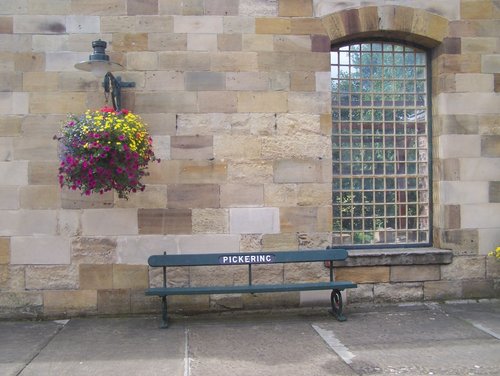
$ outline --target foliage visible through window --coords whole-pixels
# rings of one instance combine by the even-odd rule
[[[331,56],[332,123],[333,195],[333,243],[355,245],[430,244],[430,197],[429,187],[430,177],[429,154],[427,62],[426,52],[413,47],[391,43],[374,41],[351,44],[332,49]]]

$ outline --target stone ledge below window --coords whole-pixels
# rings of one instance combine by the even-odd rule
[[[434,248],[397,248],[395,249],[354,249],[348,250],[349,256],[345,262],[334,263],[334,266],[380,266],[384,265],[388,266],[397,265],[420,265],[443,264],[451,264],[453,257],[453,251]]]

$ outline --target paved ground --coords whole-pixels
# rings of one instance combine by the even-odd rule
[[[347,322],[337,322],[322,310],[250,315],[214,315],[172,320],[170,329],[160,330],[158,317],[98,318],[72,319],[68,321],[22,322],[0,321],[0,375],[135,375],[203,376],[250,375],[377,375],[500,375],[500,300],[479,303],[407,305],[350,308]]]

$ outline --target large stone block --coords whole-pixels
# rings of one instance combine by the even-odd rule
[[[149,279],[148,269],[147,265],[135,265],[117,264],[113,264],[113,289],[139,289],[148,287]]]
[[[229,232],[228,215],[227,210],[223,209],[193,209],[192,216],[192,233],[217,233],[221,234]]]
[[[440,280],[440,265],[420,265],[418,266],[392,266],[390,270],[390,282],[414,282],[425,281]]]
[[[262,237],[262,248],[266,250],[293,250],[298,249],[298,238],[296,234],[288,233],[282,233],[278,234],[264,234]]]
[[[36,185],[38,186],[28,186],[20,188],[19,196],[19,200],[21,208],[26,209],[56,209],[60,207],[60,187],[54,186]]]
[[[85,93],[77,92],[55,93],[42,93],[32,92],[29,97],[29,112],[37,114],[55,114],[80,113],[84,113],[86,109],[86,101],[87,97]]]
[[[127,0],[111,0],[104,2],[100,0],[88,0],[84,3],[77,1],[72,1],[70,10],[72,14],[84,14],[107,15],[127,15],[126,7],[127,9]]]
[[[258,34],[290,34],[291,30],[291,20],[287,18],[256,18],[255,23],[255,32]]]
[[[232,160],[236,160],[243,159],[247,160],[258,159],[261,157],[261,151],[262,149],[261,140],[251,135],[223,135],[219,136],[214,136],[214,156],[219,160],[223,160],[227,159]]]
[[[3,307],[0,311],[0,317],[8,319],[17,318],[36,318],[41,316],[44,303],[42,294],[39,292],[33,292],[20,291],[16,292],[0,292],[0,307]]]
[[[273,39],[274,39],[273,48],[274,51],[279,51],[306,52],[311,51],[312,45],[312,41],[310,36],[296,35],[275,35]],[[295,89],[298,91],[300,89]]]
[[[0,186],[0,210],[16,210],[20,208],[19,197],[19,186]]]
[[[21,131],[21,126],[23,117],[19,116],[14,116],[2,115],[0,118],[0,136],[5,137],[16,136],[20,135]]]
[[[14,115],[18,115],[27,114],[34,111],[30,107],[30,103],[31,101],[29,93],[17,92],[2,92],[0,95],[0,114]]]
[[[478,135],[444,135],[439,137],[439,142],[438,146],[440,158],[456,158],[477,157],[481,156],[481,137]]]
[[[486,276],[486,263],[484,257],[467,257],[455,257],[452,264],[446,265],[441,265],[441,278],[444,280],[451,280],[474,279],[484,279]]]
[[[220,51],[241,51],[242,49],[242,35],[240,34],[221,34],[217,35],[217,49]]]
[[[28,184],[28,161],[10,161],[8,162],[0,162],[0,181],[2,181],[2,185],[15,185],[15,186]]]
[[[255,19],[252,17],[246,17],[242,14],[239,16],[233,16],[223,17],[223,26],[225,34],[233,34],[237,33],[248,34],[253,34],[255,31]]]
[[[161,33],[173,33],[173,17],[169,16],[147,15],[143,15],[130,18],[135,19],[135,30],[138,32]]]
[[[265,72],[227,72],[226,75],[226,90],[250,90],[254,91],[261,90],[269,90],[269,75]]]
[[[82,290],[90,290],[113,289],[113,264],[79,264],[79,288]]]
[[[224,208],[231,207],[243,207],[250,206],[248,207],[263,206],[264,202],[264,192],[263,185],[230,184],[224,184],[220,186],[220,206]]]
[[[127,15],[153,15],[158,14],[158,0],[127,0]]]
[[[424,283],[424,300],[449,300],[458,299],[462,298],[462,281],[428,281]]]
[[[60,196],[61,204],[62,208],[67,209],[79,209],[102,208],[112,208],[114,205],[114,192],[110,191],[103,194],[94,193],[88,196],[77,190],[74,191],[70,189],[65,187],[60,192]]]
[[[66,32],[66,17],[58,15],[16,15],[14,17],[13,32],[17,34],[27,33],[30,34],[58,34]]]
[[[70,243],[68,238],[53,236],[48,236],[32,235],[30,236],[18,236],[11,238],[11,264],[25,264],[29,265],[42,264],[70,264]]]
[[[220,72],[186,72],[185,74],[186,90],[192,91],[215,90],[225,90],[225,74]]]
[[[498,297],[498,293],[495,292],[493,280],[477,280],[467,281],[463,280],[462,283],[462,288],[463,298],[467,299],[490,298]]]
[[[178,241],[178,253],[183,254],[206,253],[238,252],[240,248],[240,235],[236,234],[208,234],[204,235],[200,234],[196,234],[192,235],[179,235],[176,240]]]
[[[231,208],[229,212],[230,218],[230,233],[233,234],[267,233],[280,233],[280,212],[278,208]]]
[[[131,70],[148,71],[153,71],[158,69],[158,55],[154,52],[150,52],[142,51],[140,52],[131,52],[127,54],[127,68]],[[164,81],[162,85],[165,85]]]
[[[47,290],[43,292],[43,313],[48,316],[55,315],[57,316],[62,315],[74,315],[95,313],[97,309],[97,291],[93,290]]]
[[[381,283],[374,285],[374,296],[375,302],[412,302],[419,301],[423,300],[424,296],[424,292],[423,283]]]
[[[217,34],[187,34],[187,50],[192,51],[218,51],[218,41]]]
[[[18,137],[13,140],[13,154],[15,159],[22,160],[57,160],[57,143],[41,137],[30,136],[32,137]]]
[[[167,204],[169,208],[178,209],[207,208],[216,208],[220,207],[220,199],[219,186],[215,184],[178,184],[174,185],[169,185],[167,193]]]
[[[232,113],[236,112],[237,108],[237,97],[235,93],[230,91],[202,91],[198,93],[198,107],[200,112],[211,113]]]
[[[185,51],[187,48],[187,34],[161,33],[149,33],[148,44],[149,50],[154,51],[166,51],[168,48],[168,51]],[[175,60],[175,55],[173,56],[164,57],[164,59],[178,62],[179,56]],[[169,69],[165,62],[162,67],[165,69]],[[206,62],[207,66],[210,62]]]
[[[315,159],[322,160],[331,158],[331,150],[330,137],[314,134],[300,134],[295,136],[268,137],[262,138],[262,157],[265,159],[275,160],[286,159]]]
[[[274,183],[310,183],[321,182],[322,178],[322,164],[315,160],[294,160],[287,159],[283,160],[276,160],[273,167],[274,171]]]
[[[116,239],[108,237],[77,237],[72,240],[71,247],[71,252],[72,262],[76,264],[107,264],[116,262],[117,258],[116,252],[117,244]]]
[[[147,51],[148,45],[148,33],[115,33],[113,36],[113,50],[116,52],[125,52],[123,53],[134,51]]]
[[[279,135],[290,135],[288,136],[296,135],[299,133],[306,133],[322,134],[321,128],[321,124],[320,115],[314,114],[292,113],[285,113],[281,114],[277,114],[276,121],[277,131]]]
[[[243,303],[243,307],[246,309],[259,309],[282,308],[287,308],[298,307],[300,303],[300,292],[275,293],[247,294],[242,295]]]
[[[239,161],[228,164],[228,182],[242,184],[259,184],[272,183],[273,179],[273,166],[271,161]]]
[[[476,73],[462,74],[458,73],[455,77],[456,92],[492,92],[494,87],[494,78],[493,74],[482,74]]]
[[[467,54],[471,53],[484,54],[493,54],[496,52],[497,40],[496,38],[486,37],[480,37],[474,36],[476,37],[465,37],[461,38],[461,49],[462,53]]]
[[[242,38],[242,49],[245,51],[273,51],[274,47],[274,36],[270,34],[244,34]],[[250,88],[246,89],[249,90]]]
[[[250,71],[254,71],[258,70],[257,52],[235,51],[237,52],[223,52],[211,53],[210,58],[210,70],[213,71],[227,72]]]
[[[110,290],[101,290],[97,291],[97,310],[98,314],[127,314],[131,312],[131,294],[130,289],[112,289]]]
[[[146,296],[143,289],[138,290],[130,290],[131,310],[131,314],[141,314],[150,313],[158,314],[161,310],[161,300],[159,297],[151,296]]]
[[[492,1],[486,0],[462,0],[460,3],[460,15],[462,19],[487,19],[491,18],[494,10],[494,6]]]
[[[264,187],[264,201],[266,206],[285,207],[290,207],[297,206],[298,202],[298,189],[297,184],[284,184],[281,183],[277,184],[266,184]]]
[[[138,234],[137,209],[119,209],[85,209],[82,214],[82,234],[86,236],[115,235],[121,235]]]
[[[196,135],[194,136],[174,136],[170,138],[171,144],[171,158],[175,160],[182,159],[188,159],[200,160],[213,158],[213,136],[204,136]]]
[[[284,279],[285,283],[315,282],[328,280],[329,273],[322,263],[314,262],[316,263],[296,263],[284,264]]]
[[[496,203],[491,203],[487,204],[467,204],[461,205],[461,210],[462,228],[467,229],[482,228],[486,229],[491,228],[498,228],[498,223],[500,223],[500,204]]]
[[[500,158],[500,135],[489,135],[487,136],[482,136],[481,141],[481,155],[485,157],[491,157],[496,158]]]
[[[54,266],[27,266],[25,270],[25,288],[28,290],[43,290],[76,289],[78,286],[78,270],[74,265],[64,266]]]
[[[220,16],[186,16],[182,17],[174,16],[174,33],[223,33],[223,18]]]
[[[473,182],[460,181],[456,182],[440,182],[440,203],[445,205],[452,204],[461,204],[484,203],[488,203],[488,182],[481,182],[475,181]]]
[[[290,113],[307,113],[316,114],[329,113],[331,110],[330,104],[331,96],[330,92],[290,92],[288,98],[288,105]]]
[[[279,17],[311,17],[313,14],[313,10],[312,6],[313,2],[312,0],[280,0],[279,3]]]
[[[179,112],[197,112],[198,107],[197,104],[197,94],[193,92],[168,92],[164,93],[140,93],[136,94],[135,102],[136,110],[137,112],[146,113],[154,113],[163,112],[167,113],[172,112],[174,113]]]
[[[278,0],[240,0],[239,10],[239,14],[243,16],[278,16]]]
[[[312,35],[313,52],[319,51],[320,50],[314,48],[315,42],[316,37],[320,36],[324,36],[327,38],[321,38],[322,42],[328,40],[329,52],[330,44],[330,39],[325,35],[326,31],[320,19],[314,18],[291,18],[291,34],[296,35],[302,35],[300,34],[308,35]],[[322,47],[321,51],[325,51]]]
[[[192,231],[192,211],[189,209],[139,209],[138,218],[139,234],[190,234]]]
[[[6,237],[0,237],[0,265],[3,264],[9,264],[10,262],[10,238]]]
[[[390,282],[390,267],[386,266],[372,266],[370,267],[359,267],[337,268],[335,270],[335,279],[341,281],[352,281],[358,283],[371,283]]]
[[[0,219],[0,236],[5,235],[11,236],[22,235],[28,235],[30,236],[34,234],[47,235],[55,235],[57,231],[57,215],[56,211],[46,210],[21,210],[19,211],[3,211],[2,216]]]
[[[332,197],[331,184],[330,183],[326,184],[302,184],[298,185],[297,201],[297,205],[302,206],[326,206],[331,205]]]
[[[307,233],[322,232],[324,227],[329,225],[320,218],[318,207],[282,207],[280,210],[280,223],[281,231],[285,233],[303,232]]]

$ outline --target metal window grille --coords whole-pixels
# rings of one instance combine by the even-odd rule
[[[377,245],[387,246],[400,244],[421,245],[430,243],[430,178],[428,106],[428,66],[426,52],[417,48],[389,42],[372,41],[355,43],[331,49],[332,130],[332,150],[333,172],[332,190],[333,218],[333,243],[364,246]]]

